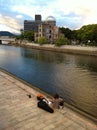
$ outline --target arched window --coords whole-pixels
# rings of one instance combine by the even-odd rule
[[[49,39],[51,39],[51,35],[50,34]]]
[[[51,30],[49,30],[49,33],[51,33]]]

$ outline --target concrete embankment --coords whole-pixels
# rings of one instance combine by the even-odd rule
[[[82,46],[78,46],[70,45],[66,45],[59,47],[52,45],[44,44],[46,45],[40,45],[33,43],[28,43],[24,44],[21,44],[21,46],[35,49],[39,49],[43,50],[52,51],[64,53],[77,54],[86,55],[93,56],[97,56],[97,47],[88,47],[84,46],[86,47]]]
[[[0,71],[0,130],[42,130],[97,130],[97,126],[96,123],[93,122],[84,117],[68,108],[69,107],[64,106],[64,109],[54,110],[55,112],[52,114],[49,113],[37,107],[37,101],[36,97],[38,92],[39,94],[39,91],[29,87],[29,86],[16,78],[3,71]],[[30,93],[31,94],[31,98],[30,99],[27,95]]]

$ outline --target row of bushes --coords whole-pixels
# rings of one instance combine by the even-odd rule
[[[66,45],[68,43],[68,39],[63,35],[61,34],[57,40],[54,42],[56,43],[52,43],[55,44],[57,46]],[[38,43],[41,45],[49,43],[48,42],[46,38],[44,37],[40,37],[42,38],[39,38]]]

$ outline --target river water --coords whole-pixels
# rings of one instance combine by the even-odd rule
[[[6,70],[16,76],[37,87],[43,90],[52,95],[53,94],[57,93],[63,97],[66,103],[67,103],[88,114],[97,119],[97,57],[80,55],[74,55],[70,54],[53,52],[40,50],[31,49],[18,47],[0,45],[0,67]]]

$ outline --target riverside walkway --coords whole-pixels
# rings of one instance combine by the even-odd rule
[[[64,109],[54,110],[56,111],[52,114],[45,111],[37,107],[37,101],[36,97],[39,92],[38,90],[33,87],[34,88],[30,88],[27,84],[25,84],[14,77],[11,76],[4,72],[0,71],[0,130],[97,130],[97,125],[93,122],[77,113],[73,111],[65,106]],[[30,98],[26,95],[31,94],[31,98]]]

